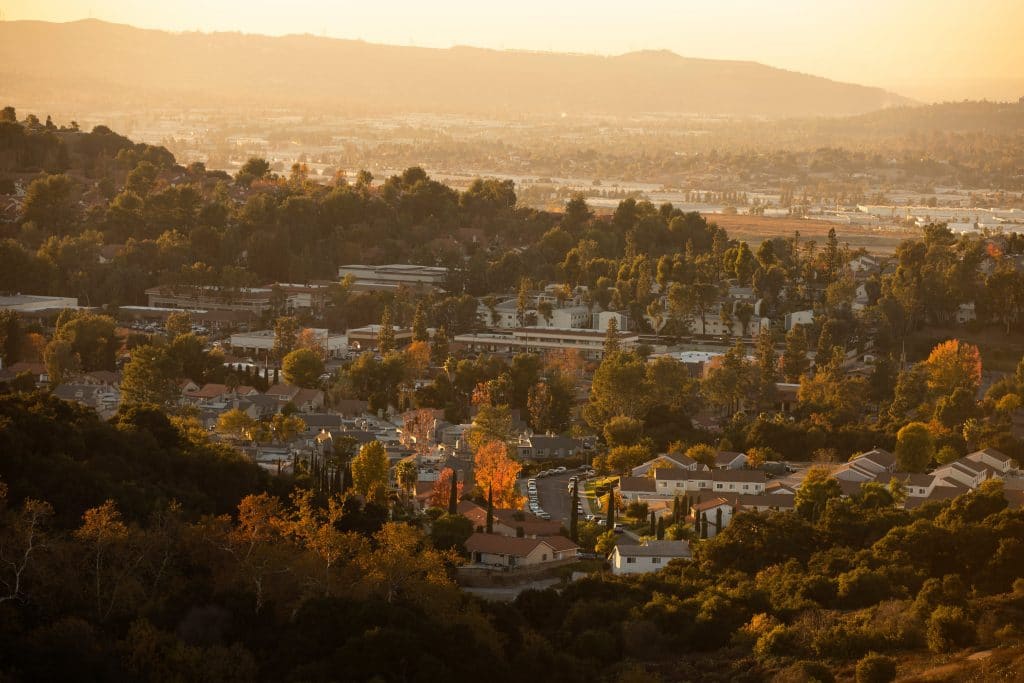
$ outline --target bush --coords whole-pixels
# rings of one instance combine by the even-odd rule
[[[759,637],[754,645],[753,652],[760,659],[765,659],[773,657],[792,656],[799,648],[796,632],[784,626],[776,626]]]
[[[858,662],[855,672],[856,678],[856,683],[888,683],[894,680],[896,676],[896,664],[893,658],[876,653],[869,653]]]
[[[939,606],[933,612],[927,623],[927,643],[930,650],[936,653],[948,652],[956,648],[967,646],[974,640],[974,627],[967,615],[961,607]]]
[[[835,679],[829,668],[820,662],[808,661],[799,661],[783,670],[771,680],[775,683],[834,683]]]

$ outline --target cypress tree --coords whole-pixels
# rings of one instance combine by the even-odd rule
[[[716,509],[715,534],[716,535],[721,532],[722,528],[723,519],[723,515],[722,508],[720,507]]]
[[[457,514],[458,497],[457,474],[453,467],[452,470],[450,492],[448,504],[448,514],[453,515]]]
[[[615,518],[615,508],[614,491],[610,490],[608,494],[607,524],[607,528],[610,530],[614,528]]]
[[[650,513],[650,534],[655,536],[657,527],[656,521],[655,514],[652,510]]]
[[[663,540],[665,536],[666,525],[665,524],[665,518],[663,517],[658,519],[655,535],[657,540]]]
[[[342,482],[341,489],[342,492],[348,491],[352,487],[353,481],[353,477],[350,463],[346,463],[344,469]]]
[[[704,539],[708,538],[708,520],[707,516],[706,511],[701,513],[700,526],[700,538]]]
[[[415,342],[429,342],[429,337],[423,301],[417,303],[412,324],[412,340]]]
[[[680,498],[677,494],[673,499],[672,515],[673,523],[678,523],[680,515],[680,509],[682,504]]]
[[[570,518],[570,537],[574,542],[578,542],[578,508],[579,504],[578,491],[578,484],[572,487]]]
[[[698,516],[695,511],[694,518],[694,532],[698,534],[699,534],[700,530],[700,520],[699,516]]]
[[[489,486],[488,491],[486,523],[485,531],[489,534],[493,533],[493,486]]]
[[[274,371],[273,380],[273,384],[279,384],[280,372],[279,368],[275,368]]]

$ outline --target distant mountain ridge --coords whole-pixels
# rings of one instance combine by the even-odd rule
[[[19,100],[107,104],[154,107],[173,106],[215,107],[234,106],[297,107],[346,113],[420,112],[514,116],[518,114],[634,114],[648,112],[779,117],[859,114],[913,102],[887,91],[774,68],[754,62],[694,59],[660,49],[607,56],[495,50],[462,46],[445,49],[393,46],[305,35],[273,37],[235,33],[171,33],[91,20],[67,23],[20,21],[0,23],[0,97],[17,105]]]

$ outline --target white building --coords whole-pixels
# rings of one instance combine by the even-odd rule
[[[796,311],[786,314],[785,319],[785,329],[788,333],[795,325],[809,325],[813,324],[814,316],[813,310],[804,310],[802,311]]]
[[[565,329],[534,327],[516,328],[509,333],[476,333],[456,335],[453,343],[471,351],[517,353],[522,351],[539,352],[558,350],[575,350],[581,352],[587,358],[600,359],[603,355],[606,332],[597,330],[583,329]],[[640,340],[636,333],[620,332],[618,338],[621,348],[628,350],[636,346]]]
[[[0,296],[0,310],[10,310],[21,313],[29,313],[78,307],[78,299],[73,297],[67,297],[32,295],[17,294],[10,296]]]
[[[273,348],[276,338],[275,330],[260,330],[255,332],[233,334],[230,338],[230,345],[236,352],[255,356],[261,353],[269,353]],[[332,334],[325,328],[308,328],[312,333],[314,337],[330,358],[340,358],[348,351],[348,343],[346,335],[338,334]]]
[[[340,280],[349,276],[353,279],[352,288],[364,290],[387,291],[395,290],[401,285],[413,287],[442,287],[448,275],[448,268],[407,264],[372,265],[353,264],[340,266],[337,273]]]
[[[658,571],[666,566],[670,561],[678,559],[689,560],[691,556],[688,541],[663,541],[647,541],[640,545],[616,545],[609,557],[613,574],[617,575],[649,573]]]

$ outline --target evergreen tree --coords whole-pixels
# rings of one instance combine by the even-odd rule
[[[429,335],[423,301],[419,301],[415,310],[412,326],[412,338],[414,342],[429,342]]]
[[[716,535],[721,532],[723,523],[723,515],[722,508],[720,507],[716,509],[715,534]]]
[[[380,321],[380,329],[378,335],[378,346],[379,352],[382,356],[396,349],[396,341],[394,332],[390,307],[386,306],[382,314]]]
[[[454,468],[452,468],[451,484],[448,505],[448,514],[453,515],[457,515],[458,497],[458,487],[457,474]]]
[[[699,531],[701,539],[708,539],[708,520],[707,515],[705,510],[701,515],[699,525]]]
[[[486,517],[486,525],[485,529],[488,534],[493,533],[493,486],[488,486],[488,493]]]
[[[657,524],[655,514],[652,510],[650,513],[650,535],[656,535],[657,531]]]
[[[610,531],[614,528],[615,518],[615,506],[614,491],[610,489],[608,495],[607,518],[607,527]]]
[[[578,484],[572,487],[570,518],[570,537],[574,542],[578,542],[578,508],[579,504],[578,489]]]
[[[658,519],[655,535],[657,540],[663,540],[665,536],[666,525],[664,517]]]
[[[672,518],[674,524],[678,523],[680,518],[682,502],[679,496],[677,495],[673,499]]]
[[[431,359],[434,364],[440,366],[449,358],[449,340],[447,330],[443,322],[437,329],[433,337],[431,348]]]
[[[607,357],[622,350],[620,344],[618,337],[618,326],[617,319],[613,317],[609,319],[604,344],[604,356]]]
[[[801,375],[805,374],[809,368],[809,361],[807,357],[808,343],[804,326],[797,324],[786,334],[785,343],[785,350],[783,356],[783,372],[786,382],[795,383],[799,381]]]

